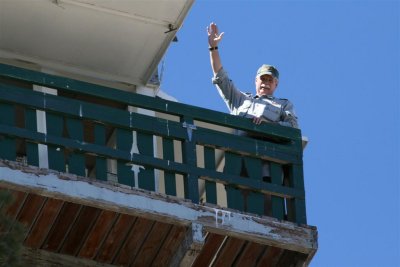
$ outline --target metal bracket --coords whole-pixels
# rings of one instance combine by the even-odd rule
[[[187,132],[189,141],[193,140],[192,139],[192,131],[197,129],[196,125],[187,123],[185,122],[183,122],[182,125],[182,127],[187,128]]]

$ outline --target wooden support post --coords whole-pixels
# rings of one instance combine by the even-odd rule
[[[155,191],[155,177],[154,168],[150,167],[147,166],[147,167],[140,170],[138,178],[138,186],[139,188],[151,191]],[[154,157],[154,146],[153,135],[139,132],[137,132],[137,146],[140,154],[149,156]]]
[[[70,153],[68,158],[69,172],[80,176],[86,176],[85,173],[85,158],[84,154],[76,151],[74,151]],[[78,142],[83,142],[83,125],[81,120],[71,118],[67,118],[66,121],[66,125],[69,136],[69,138],[76,140]]]
[[[28,165],[39,166],[39,157],[38,144],[31,142],[26,141],[26,151],[27,161]],[[37,119],[36,110],[27,108],[25,110],[25,127],[27,130],[31,130],[33,132],[37,132]]]
[[[106,159],[102,157],[96,156],[95,169],[96,179],[104,181],[108,180],[107,179],[107,164]],[[105,146],[106,142],[105,129],[104,125],[99,124],[95,124],[94,129],[94,142],[95,144]]]
[[[15,138],[13,138],[8,136],[2,135],[0,137],[0,158],[11,160],[15,161],[16,157],[16,143]],[[14,105],[0,102],[0,124],[3,124],[9,126],[15,126],[15,109]]]
[[[208,203],[218,204],[217,203],[217,194],[216,183],[211,181],[205,181],[206,201]],[[204,147],[204,156],[205,168],[215,171],[216,167],[215,162],[215,150],[212,148],[208,147]]]
[[[176,196],[176,181],[175,174],[172,172],[165,171],[164,173],[165,191],[166,194]],[[174,161],[174,148],[173,139],[165,138],[164,137],[162,141],[163,145],[163,159],[171,161]]]
[[[225,188],[226,188],[227,196],[227,202],[228,208],[236,209],[239,210],[243,211],[245,210],[244,205],[244,198],[239,189],[234,186],[230,185],[226,185]],[[226,173],[235,175],[239,175],[241,172],[242,163],[242,159],[240,155],[229,152],[225,152],[225,164],[223,172]]]
[[[117,175],[118,183],[124,184],[133,187],[135,186],[134,172],[131,170],[132,166],[128,165],[127,166],[127,162],[122,160],[118,160],[117,163]],[[116,146],[118,150],[126,151],[131,153],[133,139],[132,135],[132,131],[130,131],[122,129],[116,129]]]
[[[265,214],[264,213],[264,194],[253,191],[249,191],[246,193],[248,193],[246,201],[246,209],[245,211],[261,215]],[[262,174],[262,165],[265,164],[269,164],[266,162],[264,162],[260,159],[250,157],[246,157],[244,158],[245,166],[249,179],[259,180],[260,181],[263,179]]]
[[[296,222],[300,224],[307,224],[306,217],[305,197],[302,198],[298,197],[289,201],[288,205],[289,207],[290,213],[288,215],[290,221],[292,221]],[[304,190],[304,185],[303,168],[302,164],[293,164],[290,169],[290,175],[291,185],[295,188]]]
[[[65,172],[65,161],[64,148],[60,146],[48,145],[48,164],[49,168],[58,171]],[[53,136],[62,137],[63,132],[64,128],[64,122],[63,117],[46,111],[46,120],[47,134]]]
[[[284,219],[285,211],[284,202],[284,198],[275,196],[271,196],[272,206],[272,216],[278,219],[282,220]],[[283,181],[283,170],[281,165],[274,162],[270,162],[270,164],[271,180],[273,184],[282,185]]]
[[[194,221],[188,229],[184,238],[171,261],[170,266],[178,266],[182,267],[191,266],[192,264],[200,253],[205,241],[203,230],[203,225],[195,222]]]
[[[196,144],[193,139],[194,139],[194,131],[197,129],[193,122],[193,118],[184,117],[181,122],[183,127],[187,129],[187,137],[182,144],[182,154],[184,163],[190,166],[197,167],[196,150]],[[198,179],[197,175],[195,175],[189,172],[185,176],[184,184],[185,186],[185,198],[191,199],[193,203],[199,203],[199,192]]]

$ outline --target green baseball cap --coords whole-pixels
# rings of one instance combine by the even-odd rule
[[[278,79],[279,79],[279,73],[277,69],[273,66],[271,65],[263,64],[258,70],[256,76],[257,77],[259,77],[266,74],[270,75]]]

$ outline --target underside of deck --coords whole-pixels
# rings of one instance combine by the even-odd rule
[[[267,217],[261,217],[205,206],[197,205],[182,199],[168,197],[144,191],[117,187],[104,183],[100,183],[72,175],[64,174],[7,161],[0,161],[0,190],[10,191],[15,201],[7,209],[8,215],[25,225],[27,231],[23,242],[22,259],[27,266],[118,266],[306,266],[316,251],[316,228],[280,221]],[[114,192],[114,204],[109,199],[110,191]],[[117,204],[128,200],[135,203]]]

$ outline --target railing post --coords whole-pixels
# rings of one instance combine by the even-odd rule
[[[208,204],[209,203],[217,204],[217,194],[216,183],[211,181],[205,181],[206,200]],[[205,168],[215,171],[216,166],[215,165],[215,150],[212,148],[208,147],[204,147],[204,158]]]
[[[196,148],[196,144],[193,139],[196,126],[195,126],[192,118],[186,117],[181,118],[182,125],[187,131],[187,137],[182,144],[182,155],[184,163],[191,167],[197,167]],[[185,175],[184,183],[185,191],[185,198],[191,199],[193,203],[199,203],[199,196],[198,177],[190,172]]]
[[[15,138],[10,137],[6,136],[0,136],[0,156],[1,158],[14,161],[16,158],[16,143]],[[15,106],[11,104],[5,103],[1,103],[0,101],[0,124],[3,124],[9,126],[15,126]]]
[[[275,196],[271,196],[272,208],[272,216],[278,219],[283,220],[284,218],[284,199],[281,197]],[[283,179],[283,170],[281,165],[277,163],[273,162],[270,162],[271,181],[273,184],[282,185]]]
[[[95,167],[95,175],[96,179],[104,181],[108,180],[107,179],[107,166],[106,159],[102,157],[96,156]],[[106,136],[105,129],[104,125],[98,124],[96,123],[94,126],[94,142],[95,144],[105,146],[106,144]]]
[[[69,172],[81,176],[85,176],[85,157],[83,153],[76,151],[74,151],[69,154],[68,159],[69,168]],[[67,131],[69,135],[69,138],[71,138],[78,141],[78,142],[82,142],[83,140],[83,125],[81,120],[72,118],[66,118],[66,123]]]
[[[39,155],[38,144],[31,142],[26,141],[26,147],[27,161],[28,165],[39,166]],[[25,108],[25,128],[34,132],[37,132],[37,119],[36,110],[28,108]]]
[[[168,195],[176,196],[177,195],[176,188],[176,182],[175,173],[167,171],[164,172],[165,189],[165,193]],[[174,146],[173,139],[165,138],[163,138],[163,157],[165,160],[174,161]]]
[[[64,148],[60,146],[52,145],[48,145],[48,165],[50,169],[56,170],[61,172],[65,172],[65,159]],[[46,120],[47,134],[59,137],[62,137],[64,128],[64,120],[62,116],[58,115],[48,112],[46,112]]]
[[[301,224],[305,224],[307,223],[306,218],[306,214],[305,199],[303,198],[295,198],[291,200],[290,200],[289,204],[291,212],[289,214],[289,220]],[[291,183],[293,187],[294,188],[304,190],[303,168],[302,164],[293,164],[290,169],[290,173]]]

